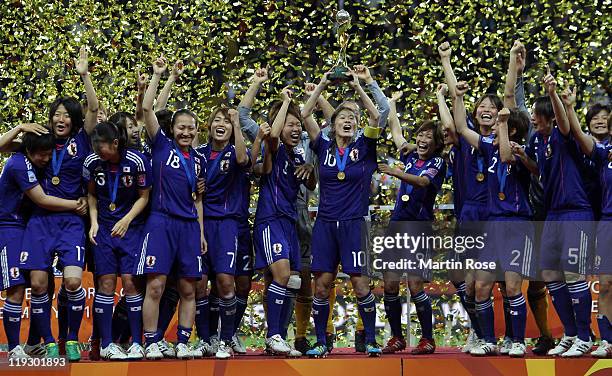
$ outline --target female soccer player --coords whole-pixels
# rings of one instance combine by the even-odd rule
[[[157,328],[159,309],[159,301],[164,290],[166,279],[173,265],[177,271],[180,298],[176,353],[178,359],[188,359],[194,357],[187,344],[194,322],[196,281],[202,278],[203,271],[202,256],[206,251],[206,242],[203,233],[201,195],[197,191],[197,181],[205,172],[206,164],[204,157],[190,147],[197,134],[197,120],[194,114],[185,109],[175,112],[171,124],[172,133],[168,136],[161,130],[153,109],[153,102],[161,75],[166,69],[166,62],[161,56],[153,64],[153,75],[143,102],[143,110],[145,117],[145,127],[151,143],[153,158],[153,185],[151,214],[145,225],[142,249],[136,269],[136,274],[147,274],[146,296],[143,305],[143,326],[146,345],[145,352],[146,359],[159,359],[163,357],[158,345],[162,335]]]
[[[441,187],[446,171],[446,165],[440,154],[444,144],[443,130],[434,122],[426,121],[416,130],[416,151],[401,154],[399,159],[406,165],[403,171],[382,163],[378,165],[380,172],[399,178],[401,182],[394,210],[389,224],[389,228],[406,231],[418,229],[418,233],[431,233],[431,221],[433,221],[433,208],[436,196]],[[435,350],[435,343],[433,337],[431,301],[423,289],[424,280],[428,278],[426,269],[418,272],[410,272],[408,284],[411,294],[411,299],[415,304],[418,318],[421,325],[422,337],[412,354],[432,354]],[[399,299],[400,274],[392,271],[384,271],[385,309],[393,334],[382,353],[391,353],[404,350],[406,346],[401,327],[401,303]],[[395,145],[399,150],[408,143],[403,136],[396,110],[396,103],[402,93],[394,95],[390,102],[391,110],[389,117],[389,124]],[[414,254],[415,260],[431,258],[430,250],[418,249]],[[406,258],[407,254],[401,254],[394,250],[388,250],[395,254],[394,260]],[[414,227],[415,222],[425,222]],[[400,222],[413,222],[406,225]]]
[[[312,116],[313,109],[319,95],[331,83],[328,72],[323,77],[302,111],[312,148],[319,157],[320,195],[319,211],[313,231],[312,260],[312,270],[315,275],[315,298],[313,302],[313,312],[318,343],[306,353],[312,357],[323,357],[328,353],[325,331],[330,308],[328,298],[338,265],[342,264],[343,272],[350,275],[353,288],[358,299],[359,313],[363,320],[366,333],[367,353],[371,356],[379,356],[381,352],[375,340],[375,299],[369,288],[369,278],[362,273],[365,266],[365,218],[368,214],[369,190],[372,176],[376,168],[376,142],[379,132],[378,124],[379,112],[361,86],[355,72],[351,72],[350,86],[358,93],[368,112],[370,125],[362,132],[357,132],[358,117],[353,109],[345,105],[338,107],[332,116],[332,123],[329,137],[324,137]]]
[[[144,224],[143,212],[148,202],[151,180],[150,164],[146,157],[134,149],[128,149],[127,129],[112,122],[97,123],[91,136],[94,153],[85,160],[83,172],[84,178],[88,183],[88,197],[91,223],[89,238],[93,245],[95,268],[98,285],[94,301],[94,313],[101,339],[101,357],[108,360],[142,359],[144,355],[142,344],[142,314],[141,310],[143,298],[132,275],[142,240],[142,228]],[[126,352],[112,341],[112,318],[117,274],[121,274],[123,290],[126,296],[127,310],[133,343]]]

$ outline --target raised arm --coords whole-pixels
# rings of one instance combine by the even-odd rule
[[[448,92],[448,86],[445,84],[439,84],[436,91],[436,95],[438,106],[441,123],[443,128],[447,133],[447,137],[451,140],[452,144],[458,144],[458,139],[457,134],[454,123],[454,120],[450,111],[447,105],[445,96]]]
[[[10,153],[16,151],[22,143],[16,138],[23,132],[34,133],[37,135],[48,134],[49,130],[43,126],[38,124],[32,123],[24,123],[17,126],[0,136],[0,153]]]
[[[79,54],[79,58],[74,60],[76,69],[83,81],[87,99],[87,111],[85,115],[84,128],[87,134],[91,134],[97,123],[97,116],[99,108],[99,102],[88,71],[88,55],[86,46],[81,46]]]
[[[282,104],[274,120],[271,131],[270,136],[270,140],[269,144],[273,144],[276,143],[282,132],[286,118],[287,113],[291,100],[293,92],[287,87],[284,87],[281,92],[281,96]],[[275,151],[277,145],[270,145]]]
[[[590,157],[595,146],[595,139],[591,136],[584,133],[581,127],[576,113],[574,107],[576,103],[576,87],[572,91],[568,88],[562,93],[561,97],[566,110],[569,123],[572,134],[579,144],[581,151],[586,155]]]
[[[372,77],[369,70],[366,66],[362,65],[358,65],[354,67],[354,70],[357,74],[360,80],[362,80],[366,83],[366,87],[370,92],[373,97],[374,101],[379,112],[379,118],[378,123],[380,128],[384,128],[386,126],[388,117],[390,110],[390,105],[388,99],[381,89],[376,81]]]
[[[448,87],[449,92],[454,101],[456,90],[457,80],[453,71],[450,60],[451,56],[451,50],[449,42],[444,42],[438,47],[438,51],[440,56],[445,78],[446,83]]]
[[[240,128],[239,117],[237,110],[231,109],[227,112],[229,112],[231,122],[233,127],[234,143],[235,148],[236,152],[236,158],[239,165],[244,166],[249,163],[249,159],[246,147],[245,141]]]
[[[166,69],[166,62],[162,55],[153,62],[153,74],[150,82],[145,94],[143,102],[143,110],[146,130],[150,140],[154,140],[155,137],[159,129],[159,124],[153,108],[153,103],[157,90],[161,76]]]
[[[136,110],[136,119],[137,123],[142,124],[144,121],[144,115],[142,105],[147,85],[148,78],[146,74],[137,72],[137,87]]]
[[[174,65],[172,71],[167,80],[162,90],[157,98],[155,105],[155,112],[166,108],[168,100],[170,96],[172,88],[174,84],[178,78],[184,71],[184,66],[182,61],[178,60]]]
[[[569,135],[570,129],[569,121],[562,102],[556,91],[557,83],[555,79],[552,75],[550,71],[550,67],[547,65],[547,73],[544,79],[544,83],[551,100],[555,117],[556,122],[560,132],[565,136]]]
[[[508,125],[507,123],[510,115],[510,110],[504,107],[498,114],[497,122],[499,150],[501,161],[505,163],[510,163],[514,162],[514,158],[509,138]]]
[[[325,119],[327,120],[331,118],[335,110],[334,108],[323,95],[319,95],[316,102],[316,106],[322,111]],[[304,89],[306,96],[311,97],[314,92],[317,86],[313,83],[306,83]]]
[[[238,107],[240,125],[242,130],[252,143],[257,136],[259,129],[259,127],[255,121],[251,118],[251,110],[255,100],[258,91],[262,85],[268,78],[267,68],[261,68],[256,70],[251,79],[251,83],[243,97]]]
[[[262,149],[267,153],[266,149],[270,148],[263,146],[267,143],[271,130],[271,128],[268,123],[263,123],[259,128],[257,135],[253,143],[251,154],[251,162],[253,166],[253,172],[259,176],[271,173],[272,169],[272,163],[271,156],[266,158],[266,154],[264,157],[263,162],[258,162]]]
[[[400,121],[397,112],[397,101],[402,97],[403,93],[402,91],[393,93],[392,97],[389,101],[390,109],[388,120],[389,126],[394,144],[399,149],[404,145],[408,143],[404,136],[402,131]]]
[[[505,83],[504,94],[504,106],[509,109],[515,109],[517,106],[515,94],[515,88],[517,80],[517,67],[518,63],[519,55],[524,54],[525,49],[521,42],[517,39],[511,49],[508,70]]]
[[[310,140],[313,142],[317,139],[321,131],[317,123],[312,115],[317,102],[318,98],[325,89],[330,83],[328,76],[330,72],[326,72],[323,76],[319,84],[315,88],[312,94],[308,99],[303,108],[301,112],[302,117],[304,120],[304,125],[308,134]]]
[[[349,85],[359,96],[365,108],[368,113],[368,117],[376,121],[376,126],[380,125],[379,124],[380,114],[378,110],[363,88],[360,84],[358,76],[356,72],[350,70],[349,74],[353,77],[351,81],[349,81]]]
[[[453,112],[457,133],[461,135],[468,143],[476,149],[479,149],[480,135],[476,132],[467,126],[466,110],[463,98],[468,89],[467,83],[463,81],[457,83],[455,94],[455,103],[453,107]]]

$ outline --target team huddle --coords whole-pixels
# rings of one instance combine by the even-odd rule
[[[238,107],[215,107],[204,127],[189,108],[170,111],[166,106],[172,87],[185,68],[178,60],[158,96],[158,86],[168,64],[162,56],[153,62],[153,76],[138,75],[136,113],[118,112],[109,117],[101,105],[88,72],[88,55],[84,46],[74,64],[88,96],[86,105],[71,97],[60,97],[50,105],[48,125],[21,124],[0,137],[0,152],[11,153],[0,175],[0,234],[1,288],[6,291],[3,320],[11,358],[66,356],[70,362],[81,360],[78,339],[86,297],[81,281],[83,269],[94,272],[96,288],[90,358],[110,360],[228,358],[246,351],[238,332],[245,311],[254,270],[261,270],[265,279],[266,352],[273,355],[324,357],[334,349],[333,311],[336,275],[341,271],[350,277],[359,312],[354,349],[370,356],[400,352],[408,347],[402,329],[402,305],[399,294],[402,271],[384,270],[384,307],[392,336],[383,347],[376,342],[376,302],[367,268],[367,220],[373,174],[378,171],[401,181],[388,232],[407,222],[420,223],[419,232],[430,233],[436,197],[446,179],[451,180],[458,234],[474,232],[473,223],[484,220],[496,243],[479,253],[461,255],[482,262],[496,262],[504,273],[489,270],[449,271],[449,276],[469,317],[471,329],[462,351],[477,356],[503,354],[522,358],[526,353],[525,330],[529,305],[541,334],[531,351],[536,355],[612,357],[611,245],[612,239],[612,119],[608,105],[596,104],[587,109],[585,134],[575,112],[576,90],[557,93],[557,82],[549,70],[542,81],[545,93],[527,110],[523,85],[526,50],[518,40],[511,49],[503,96],[486,93],[467,112],[464,97],[470,87],[454,78],[448,42],[438,48],[446,83],[439,85],[436,94],[440,122],[426,120],[416,126],[414,143],[405,137],[396,108],[401,92],[388,99],[364,65],[357,65],[340,79],[328,71],[317,84],[305,84],[305,103],[299,105],[293,91],[285,87],[267,109],[267,122],[256,123],[252,111],[257,94],[268,77],[267,68],[257,69]],[[431,269],[408,273],[407,283],[423,335],[411,354],[434,354],[432,304],[423,286],[431,280]],[[591,328],[591,296],[585,276],[597,274],[600,282],[598,326],[602,340],[595,350]],[[389,132],[398,151],[400,167],[377,161],[377,146],[382,131]],[[500,346],[495,336],[492,291],[497,283],[502,290],[506,331]],[[27,344],[19,344],[24,288],[31,287],[31,317]],[[59,332],[56,338],[51,331],[54,266],[64,274],[57,296]],[[327,88],[347,84],[359,99],[348,98],[334,107],[324,96]],[[565,335],[555,342],[547,322],[548,294],[562,323]],[[260,186],[253,226],[248,224],[252,182]],[[178,310],[177,342],[172,345],[163,337]],[[318,212],[313,227],[308,212],[309,196],[318,191]],[[295,313],[296,334],[292,344],[287,341],[287,328]],[[305,336],[312,316],[317,342],[311,345]],[[417,249],[411,259],[430,259],[433,249]],[[116,278],[120,277],[124,296],[115,307]],[[529,279],[526,298],[520,288]],[[198,340],[189,342],[194,327]],[[533,221],[545,221],[539,230]]]

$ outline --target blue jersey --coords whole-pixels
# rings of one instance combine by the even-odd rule
[[[302,181],[295,176],[296,167],[305,164],[304,150],[300,148],[295,148],[290,153],[283,143],[279,143],[278,149],[272,155],[272,173],[261,176],[260,185],[259,197],[256,215],[256,222],[270,218],[282,216],[289,218],[293,221],[297,221],[297,211],[296,206],[298,195]]]
[[[583,165],[583,156],[575,140],[570,136],[563,136],[557,127],[553,127],[550,137],[537,133],[533,135],[526,150],[527,154],[538,163],[539,175],[544,188],[544,203],[547,211],[572,210],[592,210],[590,205],[579,168]]]
[[[501,162],[498,145],[493,145],[493,139],[487,138],[481,136],[479,148],[487,161],[487,170],[488,176],[487,181],[489,196],[488,200],[489,214],[494,217],[519,217],[530,218],[533,214],[529,202],[529,194],[530,172],[517,157],[515,162],[510,164]]]
[[[486,167],[487,162],[482,153],[477,149],[471,146],[463,137],[459,135],[459,145],[456,150],[455,161],[453,168],[453,175],[457,180],[462,189],[460,190],[462,198],[462,203],[468,202],[476,202],[486,204],[488,200],[487,178]]]
[[[319,188],[320,192],[318,217],[324,220],[333,221],[355,219],[364,217],[368,215],[369,196],[372,176],[377,167],[376,146],[377,140],[364,136],[362,132],[347,148],[338,151],[341,158],[346,158],[345,179],[341,181],[338,177],[339,170],[335,156],[336,152],[335,141],[329,140],[320,133],[317,139],[309,145],[319,158]],[[348,157],[343,156],[348,152]]]
[[[25,155],[21,153],[14,153],[6,162],[0,174],[0,226],[14,226],[25,227],[24,210],[23,202],[24,200],[24,192],[34,187],[39,184],[34,168]]]
[[[411,152],[413,153],[401,155],[400,159],[405,165],[404,172],[409,174],[429,178],[430,184],[425,187],[419,188],[402,181],[399,189],[393,214],[390,220],[397,221],[428,221],[433,220],[433,209],[435,202],[436,195],[440,189],[445,176],[446,166],[443,159],[439,156],[433,156],[426,160],[420,160],[417,152]]]
[[[132,149],[126,149],[118,165],[102,161],[97,154],[91,154],[85,161],[83,172],[84,179],[89,182],[93,179],[95,186],[95,192],[98,204],[98,215],[99,221],[112,227],[115,223],[123,218],[132,208],[139,196],[139,190],[151,187],[152,179],[150,164],[147,158],[141,153]],[[132,224],[144,224],[144,213],[140,213],[132,222]],[[114,210],[109,209],[113,202]],[[111,200],[114,193],[115,199]],[[116,184],[116,192],[113,191]]]
[[[242,187],[242,198],[239,219],[241,223],[248,223],[249,216],[251,185],[251,176],[250,172],[246,170],[242,170],[239,176],[239,186]]]
[[[166,136],[160,128],[157,133],[152,144],[153,186],[151,198],[152,204],[152,212],[155,212],[188,219],[197,219],[198,217],[194,199],[192,198],[192,194],[196,188],[191,186],[187,173],[179,155],[174,141]],[[190,147],[189,153],[183,156],[187,167],[195,174],[196,184],[198,179],[202,179],[206,172],[206,158]]]
[[[453,145],[450,150],[448,154],[447,167],[448,165],[447,174],[447,178],[450,177],[452,182],[453,203],[455,216],[459,217],[463,203],[463,190],[464,184],[462,180],[463,176],[459,173],[463,168],[461,159],[457,157],[459,154],[457,146]]]
[[[54,172],[53,160],[49,163],[44,172],[44,179],[40,182],[47,196],[48,195],[71,200],[76,200],[86,194],[84,181],[82,177],[82,169],[85,159],[91,152],[90,139],[83,128],[74,136],[57,144],[55,152],[57,164],[61,161],[61,166],[59,166],[59,172]],[[55,175],[60,180],[58,185],[53,184]],[[48,212],[41,208],[35,209],[40,212]]]
[[[200,153],[204,155],[207,161],[206,190],[203,200],[204,210],[204,216],[212,218],[224,218],[228,217],[239,218],[244,216],[243,212],[244,204],[245,180],[239,176],[249,169],[249,165],[241,166],[237,163],[235,146],[229,143],[221,152],[213,152],[211,144],[205,144],[197,149]]]
[[[612,145],[608,144],[596,144],[593,150],[592,159],[599,171],[599,180],[602,191],[602,196],[601,200],[602,204],[602,214],[608,218],[612,216],[612,161],[610,161],[609,156],[612,149]]]

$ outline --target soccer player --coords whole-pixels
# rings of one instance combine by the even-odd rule
[[[404,165],[404,171],[382,163],[377,166],[381,172],[400,179],[401,183],[389,227],[399,230],[406,225],[400,222],[415,222],[424,221],[423,226],[412,223],[402,229],[408,231],[417,229],[431,234],[431,223],[433,219],[433,208],[436,196],[441,187],[446,171],[446,166],[440,153],[444,146],[443,130],[434,122],[426,121],[416,130],[416,150],[400,154],[400,160]],[[411,293],[411,299],[415,305],[422,333],[418,346],[411,351],[413,355],[430,354],[435,351],[432,322],[433,320],[431,302],[423,288],[424,280],[429,279],[427,269],[409,272],[408,286]],[[400,274],[396,271],[386,270],[384,274],[384,296],[385,310],[393,335],[383,350],[383,354],[405,350],[406,344],[401,327],[401,302],[399,298]],[[391,102],[391,112],[389,116],[389,124],[395,146],[400,149],[408,143],[403,136],[396,110],[396,103],[402,93],[393,96]],[[409,257],[416,260],[431,258],[430,249],[419,249]],[[396,250],[390,249],[385,252],[391,252],[394,261],[405,258],[407,254],[401,254]]]
[[[196,281],[202,278],[203,270],[202,256],[207,250],[203,229],[201,197],[197,190],[197,181],[206,171],[206,159],[190,146],[197,135],[197,117],[187,109],[177,110],[172,117],[171,127],[172,133],[168,136],[161,130],[153,109],[153,102],[161,75],[166,69],[166,62],[161,56],[153,64],[153,75],[143,102],[143,108],[145,119],[145,128],[151,142],[153,158],[153,184],[151,214],[145,224],[144,237],[135,274],[147,274],[146,294],[143,305],[143,327],[146,346],[144,355],[148,359],[159,359],[163,357],[158,344],[164,334],[158,330],[159,302],[165,286],[167,276],[174,264],[178,277],[177,285],[180,297],[176,355],[180,359],[188,359],[193,357],[192,351],[187,345],[194,322]]]
[[[379,112],[359,83],[356,73],[350,71],[351,80],[349,84],[360,96],[369,114],[369,124],[363,132],[357,132],[358,117],[353,108],[346,105],[339,106],[332,116],[331,128],[328,137],[324,136],[312,116],[314,106],[321,92],[330,84],[329,73],[325,74],[304,107],[302,113],[312,146],[319,159],[320,195],[319,211],[313,231],[312,262],[312,270],[315,275],[315,298],[313,302],[313,313],[318,343],[306,353],[312,357],[324,357],[328,354],[325,331],[330,309],[328,298],[330,290],[338,265],[342,264],[343,272],[349,274],[358,302],[359,313],[363,320],[366,334],[366,349],[369,356],[378,356],[382,353],[375,340],[375,322],[376,316],[375,299],[370,290],[369,279],[364,273],[366,253],[365,248],[365,218],[368,214],[369,190],[372,176],[376,168],[376,143],[380,128],[378,128]]]
[[[142,307],[143,297],[133,275],[134,267],[137,261],[136,256],[142,241],[142,229],[145,219],[143,213],[147,205],[151,183],[151,173],[149,161],[138,151],[128,148],[127,129],[112,122],[97,123],[91,136],[94,153],[85,160],[83,172],[84,178],[88,183],[88,197],[91,225],[89,232],[89,238],[93,245],[95,271],[98,282],[94,303],[94,315],[101,338],[101,357],[108,360],[142,359],[144,355],[142,344]],[[127,312],[133,343],[126,352],[112,341],[112,318],[117,274],[121,274],[122,284],[126,296]]]

